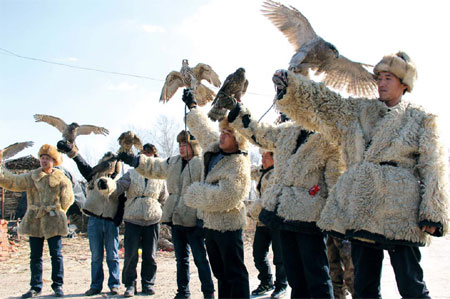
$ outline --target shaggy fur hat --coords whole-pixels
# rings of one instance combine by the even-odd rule
[[[182,130],[177,136],[177,141],[178,143],[183,142],[190,144],[192,148],[194,157],[195,156],[199,156],[201,153],[201,148],[196,138],[188,131]],[[187,136],[187,141],[186,139]]]
[[[62,156],[59,152],[55,146],[49,144],[46,144],[42,145],[39,151],[38,155],[39,159],[42,155],[47,155],[51,157],[54,161],[54,166],[57,166],[62,164]]]
[[[142,153],[150,153],[154,155],[155,157],[159,157],[158,152],[155,145],[149,143],[145,143],[147,144],[144,144],[143,149],[141,152]]]
[[[240,150],[244,152],[248,152],[249,147],[249,143],[245,137],[243,136],[237,131],[230,127],[230,125],[228,121],[228,117],[226,115],[219,123],[219,129],[220,133],[223,129],[226,129],[232,132],[234,132],[233,133],[238,144],[239,151]]]
[[[417,75],[416,67],[410,58],[405,52],[399,51],[398,53],[385,56],[383,58],[374,68],[374,73],[376,77],[381,72],[388,72],[393,74],[400,79],[403,84],[407,85],[407,91],[410,92],[412,91]]]

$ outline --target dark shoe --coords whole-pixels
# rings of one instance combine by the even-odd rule
[[[279,299],[277,298],[282,298],[286,293],[286,287],[275,287],[275,290],[272,292],[271,297],[272,298]]]
[[[190,297],[191,296],[187,294],[177,293],[175,297],[173,298],[176,299],[189,299]]]
[[[64,293],[62,287],[56,287],[54,290],[54,297],[63,297],[64,295]]]
[[[274,285],[270,283],[266,284],[260,284],[256,289],[252,291],[252,295],[256,296],[263,295],[268,292],[274,289]]]
[[[115,287],[114,287],[110,289],[110,294],[113,295],[118,295],[119,293],[119,288]]]
[[[149,295],[147,296],[154,295],[155,295],[155,292],[153,288],[151,287],[142,287],[142,293],[145,295]]]
[[[132,285],[127,287],[125,292],[124,293],[124,297],[133,297],[136,293],[137,295],[137,291],[135,285]]]
[[[206,299],[215,299],[215,297],[214,293],[210,293],[208,294],[204,294],[203,298]]]
[[[101,290],[91,288],[85,292],[85,296],[91,296],[96,295],[101,293]]]
[[[30,289],[30,290],[22,295],[21,298],[30,298],[34,297],[39,296],[41,292],[40,290]]]

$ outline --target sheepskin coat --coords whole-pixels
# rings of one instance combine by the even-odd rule
[[[277,103],[277,107],[304,127],[320,132],[341,146],[348,169],[339,179],[331,193],[318,224],[324,230],[333,231],[351,238],[359,238],[371,243],[423,245],[429,242],[429,235],[421,230],[422,225],[432,225],[437,227],[435,235],[440,236],[448,232],[448,192],[447,157],[445,149],[441,145],[435,116],[426,112],[422,108],[403,100],[394,107],[388,107],[380,101],[357,98],[345,99],[325,87],[289,72],[287,93]]]
[[[97,183],[101,176],[97,175],[92,179],[94,183],[89,183],[87,190],[86,202],[82,210],[87,214],[91,216],[95,216],[106,219],[113,220],[117,212],[118,207],[119,203],[118,198],[109,198],[107,194],[103,190],[99,190]],[[115,179],[108,179],[114,182],[117,178]]]
[[[259,219],[259,215],[262,209],[263,205],[262,198],[261,200],[261,195],[266,189],[269,185],[270,179],[273,173],[273,166],[265,170],[262,167],[262,165],[253,165],[251,168],[251,179],[257,182],[257,187],[256,189],[258,198],[253,202],[252,202],[248,208],[248,215],[255,220],[257,220],[257,226],[265,226]]]
[[[244,228],[246,223],[246,210],[244,201],[250,190],[251,179],[250,178],[250,160],[247,153],[241,152],[230,154],[223,153],[224,157],[205,175],[212,155],[220,152],[219,143],[219,136],[216,130],[213,129],[205,114],[198,109],[194,108],[188,114],[186,120],[190,130],[196,137],[203,150],[203,164],[201,181],[192,183],[189,187],[184,197],[187,205],[193,208],[199,209],[203,211],[203,215],[204,227],[210,229],[222,232],[239,230]]]
[[[65,236],[68,234],[66,213],[68,209],[72,204],[74,199],[72,184],[61,170],[53,168],[51,174],[46,174],[40,167],[25,174],[17,175],[12,173],[5,169],[0,171],[0,186],[6,189],[17,192],[27,191],[27,210],[18,230],[19,234],[27,235],[32,237],[43,238],[47,239],[56,236]]]
[[[325,204],[329,191],[345,168],[339,152],[339,147],[327,141],[321,134],[309,132],[292,122],[288,122],[278,125],[258,122],[252,118],[248,109],[241,105],[238,117],[230,125],[254,144],[266,150],[274,152],[274,168],[269,186],[262,193],[263,209],[271,213],[264,213],[271,219],[264,219],[260,216],[261,220],[270,227],[308,233],[319,233],[316,223]],[[310,195],[310,190],[316,186],[320,188],[316,193]]]
[[[164,180],[156,179],[147,179],[141,175],[134,169],[131,169],[117,181],[108,177],[103,177],[98,180],[106,180],[107,188],[99,191],[108,199],[117,202],[119,195],[125,192],[127,199],[125,202],[123,220],[126,222],[130,222],[136,224],[145,223],[145,225],[149,225],[157,223],[161,220],[162,212],[162,205],[165,201],[166,195]]]
[[[200,157],[196,156],[192,157],[182,170],[183,160],[180,155],[174,156],[167,159],[148,157],[142,154],[139,161],[139,165],[135,170],[144,177],[155,179],[163,179],[167,180],[167,188],[169,195],[163,208],[161,222],[170,225],[177,225],[187,227],[194,227],[199,216],[196,209],[187,206],[183,196],[186,192],[187,188],[194,182],[200,181],[201,177],[203,163]]]

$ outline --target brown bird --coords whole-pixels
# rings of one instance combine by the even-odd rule
[[[221,83],[217,74],[209,65],[203,63],[199,63],[193,68],[189,67],[188,59],[184,59],[182,62],[182,66],[180,72],[174,71],[170,72],[167,76],[160,97],[160,102],[167,103],[180,87],[185,87],[194,90],[195,97],[199,106],[203,106],[214,99],[215,93],[210,89],[201,83],[202,80],[205,80],[216,87],[220,87]]]
[[[82,135],[88,135],[92,133],[97,134],[106,135],[110,132],[105,128],[92,125],[80,125],[74,122],[68,125],[60,118],[49,115],[35,114],[34,118],[36,122],[45,122],[53,126],[59,130],[62,134],[63,140],[72,144],[75,145],[75,140],[77,136]]]
[[[212,109],[208,113],[208,117],[214,121],[220,121],[225,117],[227,110],[231,110],[236,104],[236,101],[239,102],[241,101],[241,97],[245,94],[248,86],[248,81],[245,75],[245,68],[239,68],[233,73],[227,76],[227,77],[214,100],[212,104]]]
[[[118,141],[120,145],[120,147],[117,153],[124,152],[128,153],[129,154],[133,154],[132,147],[134,146],[140,151],[142,151],[143,147],[143,146],[139,138],[135,133],[131,131],[128,131],[123,133],[119,136]]]
[[[270,0],[266,0],[263,5],[262,13],[285,35],[296,50],[289,63],[289,70],[303,75],[308,77],[310,69],[315,71],[315,75],[325,74],[322,80],[327,86],[340,90],[344,90],[348,93],[357,96],[362,96],[373,98],[377,96],[377,86],[373,74],[366,70],[365,67],[374,67],[370,65],[351,61],[339,53],[335,46],[318,36],[313,29],[307,18],[295,8],[291,6],[287,7],[277,2]]]
[[[34,143],[32,141],[28,141],[26,142],[20,142],[12,144],[8,146],[2,150],[0,150],[0,162],[4,159],[8,159],[12,157],[24,149],[29,147],[33,146]]]

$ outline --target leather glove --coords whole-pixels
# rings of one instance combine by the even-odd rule
[[[238,103],[234,106],[233,110],[232,108],[228,114],[228,121],[229,123],[233,123],[235,119],[236,119],[239,114],[239,113],[241,110],[241,105],[242,104]]]
[[[193,90],[187,88],[183,90],[182,102],[183,101],[189,109],[191,109],[197,106],[197,102],[196,102]]]
[[[118,159],[122,161],[132,167],[137,168],[139,165],[139,156],[137,156],[137,157],[131,154],[129,154],[125,152],[122,152],[118,154]]]
[[[106,180],[102,179],[99,179],[98,183],[97,184],[99,189],[102,190],[106,190],[107,188],[107,184]]]
[[[59,142],[58,140],[57,146],[58,150],[64,153],[68,153],[72,151],[74,145],[69,142],[63,141],[65,140],[60,140]]]
[[[274,74],[272,78],[273,83],[274,83],[277,95],[276,94],[276,99],[279,100],[286,94],[288,83],[288,71],[286,70],[280,69],[282,70],[277,70]]]

